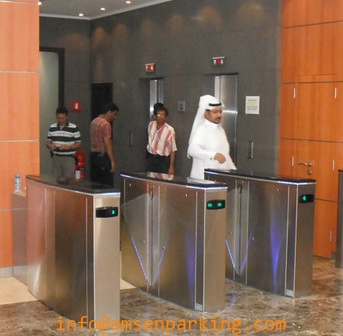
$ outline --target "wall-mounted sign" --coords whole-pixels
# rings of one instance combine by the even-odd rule
[[[79,101],[73,101],[72,104],[72,111],[81,111],[81,102]]]
[[[245,114],[251,114],[258,115],[260,110],[260,96],[246,96],[245,107]]]
[[[212,66],[217,67],[221,67],[225,65],[225,56],[220,56],[218,57],[212,57]]]
[[[155,63],[147,63],[149,64],[145,64],[145,72],[149,73],[154,72],[155,72]]]

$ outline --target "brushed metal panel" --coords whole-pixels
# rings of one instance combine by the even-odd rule
[[[160,219],[164,217],[163,212],[163,201],[161,201],[161,185],[153,183],[148,183],[149,200],[149,204],[147,208],[148,221],[147,232],[146,240],[148,249],[147,248],[148,268],[148,291],[154,293],[155,295],[159,295],[159,285],[158,281],[160,274],[160,238],[161,224]]]
[[[250,202],[250,183],[251,181],[243,179],[237,179],[236,182],[237,193],[239,194],[239,200],[237,212],[239,213],[239,224],[237,230],[237,242],[238,250],[234,251],[237,253],[235,257],[236,262],[235,273],[235,280],[243,283],[247,283],[247,281],[249,246],[250,241],[248,232],[249,226],[243,223],[249,223],[251,214],[249,210]]]
[[[286,264],[286,250],[288,226],[288,187],[282,184],[262,183],[259,181],[250,181],[250,188],[249,214],[248,248],[248,259],[247,284],[265,290],[284,295]]]
[[[237,256],[239,255],[240,245],[239,232],[240,230],[239,219],[240,221],[239,212],[240,194],[236,186],[236,182],[233,178],[227,182],[228,187],[227,198],[226,210],[227,214],[227,222],[225,236],[226,260],[226,278],[231,279],[231,280],[235,279],[235,274],[237,267],[239,264]]]
[[[289,203],[297,206],[296,214],[297,214],[295,230],[296,239],[294,239],[293,244],[289,244],[289,253],[294,254],[294,268],[288,271],[286,290],[292,290],[289,296],[296,297],[310,295],[312,290],[312,278],[313,252],[313,234],[314,212],[315,202],[305,203],[299,203],[299,196],[302,194],[315,194],[315,184],[310,185],[299,185],[296,189],[295,197],[293,198],[293,202]],[[287,285],[291,282],[291,279],[294,279],[294,283],[293,287]],[[287,259],[291,259],[290,255]]]
[[[225,258],[226,254],[225,247],[226,215],[226,209],[209,210],[205,208],[208,201],[217,200],[226,200],[227,191],[223,189],[221,190],[205,190],[205,200],[203,209],[199,207],[199,211],[203,211],[205,215],[205,221],[203,229],[204,233],[204,244],[202,252],[203,266],[202,311],[210,312],[223,309],[225,306]],[[196,304],[199,303],[197,290]],[[199,247],[196,251],[200,252]],[[200,223],[198,221],[198,228]]]
[[[189,308],[202,311],[214,311],[223,308],[225,295],[225,241],[226,209],[206,211],[206,200],[216,198],[226,201],[226,187],[216,188],[199,188],[151,180],[137,179],[133,177],[123,177],[121,198],[122,206],[122,275],[123,279],[157,296]]]
[[[158,240],[155,244],[159,249],[154,253],[158,254],[158,260],[154,267],[159,267],[158,271],[154,273],[159,276],[159,291],[160,297],[193,309],[195,308],[195,297],[196,283],[198,280],[196,272],[196,258],[201,257],[202,252],[196,249],[197,217],[197,211],[199,200],[199,192],[194,189],[190,189],[164,184],[161,188],[161,201],[160,199],[161,211],[159,221],[160,230]],[[198,221],[204,220],[199,217]],[[199,252],[199,256],[195,254]]]
[[[47,184],[27,180],[28,218],[27,235],[28,277],[28,287],[36,297],[60,314],[71,319],[78,321],[83,316],[87,316],[89,321],[93,319],[99,319],[103,316],[108,316],[113,319],[120,319],[120,308],[119,304],[120,286],[119,217],[101,218],[95,218],[95,206],[117,206],[119,211],[119,193],[93,194],[81,193],[71,189],[65,189]]]
[[[34,296],[54,309],[54,293],[49,289],[48,284],[54,284],[54,274],[55,270],[52,250],[54,247],[54,239],[51,243],[48,240],[54,232],[54,203],[49,201],[54,199],[54,190],[39,183],[27,180],[27,268],[27,282],[28,288]]]
[[[12,193],[12,220],[13,242],[13,276],[20,281],[26,285],[27,285],[27,253],[26,230],[27,214],[26,193],[22,192],[18,193]]]
[[[299,194],[310,194],[315,195],[315,181],[311,180],[307,182],[302,181],[263,179],[253,176],[246,178],[224,172],[217,173],[206,173],[205,177],[213,181],[220,181],[228,184],[227,228],[226,237],[227,252],[226,267],[226,277],[265,290],[291,297],[297,297],[311,294],[312,284],[312,255],[314,212],[314,202],[304,203],[299,203]]]
[[[112,320],[120,320],[120,251],[119,240],[120,218],[120,211],[116,217],[98,218],[94,217],[95,209],[99,207],[112,206],[120,208],[120,200],[118,196],[110,195],[94,195],[94,206],[88,206],[89,214],[93,215],[94,228],[93,226],[94,236],[93,248],[94,254],[93,256],[94,260],[93,266],[94,280],[93,286],[90,282],[90,287],[94,288],[94,307],[90,306],[91,300],[88,301],[89,309],[94,311],[93,317],[89,315],[89,318],[93,318],[99,321],[103,316],[107,316]],[[87,281],[90,281],[89,276]]]
[[[238,74],[232,74],[230,75],[221,75],[215,76],[214,85],[214,96],[221,100],[224,104],[222,119],[221,123],[226,132],[230,145],[230,155],[234,162],[237,163],[237,117],[238,113],[237,98],[237,88]]]
[[[214,181],[221,180],[228,185],[226,200],[227,198],[226,211],[226,228],[225,237],[226,259],[225,264],[226,274],[226,278],[240,282],[246,283],[247,269],[247,257],[248,253],[247,238],[247,226],[241,224],[243,222],[247,222],[249,214],[247,210],[249,202],[249,182],[243,179],[239,179],[227,177],[223,177],[216,174],[207,174],[206,178]]]
[[[126,281],[140,288],[147,290],[148,285],[151,281],[149,253],[149,225],[150,219],[148,211],[151,197],[148,192],[148,187],[145,181],[130,179],[122,179],[121,210],[121,232],[122,268],[122,278]]]
[[[163,97],[164,99],[163,90],[164,83],[162,78],[158,78],[160,79],[150,79],[149,85],[150,97],[150,112],[149,116],[152,120],[153,118],[153,108],[155,103],[158,102],[163,103]]]
[[[27,199],[28,203],[27,222],[27,261],[28,265],[27,274],[28,275],[27,280],[29,290],[39,299],[46,297],[46,287],[43,280],[46,278],[46,262],[45,247],[46,243],[45,238],[45,191],[36,183],[27,180]]]
[[[56,271],[56,266],[55,261],[56,257],[55,252],[55,218],[56,214],[55,199],[56,194],[54,188],[49,187],[45,187],[45,216],[46,238],[46,246],[47,270],[46,283],[47,281],[47,297],[44,301],[47,305],[55,309],[56,305],[55,291]]]
[[[56,284],[55,288],[56,292],[56,310],[61,314],[71,319],[77,319],[84,315],[88,317],[87,302],[88,297],[86,284],[87,272],[87,264],[86,253],[87,249],[92,250],[92,246],[87,246],[87,217],[85,213],[87,198],[84,194],[74,193],[61,189],[56,189],[56,214],[55,218],[56,232]],[[91,236],[93,232],[88,232]]]

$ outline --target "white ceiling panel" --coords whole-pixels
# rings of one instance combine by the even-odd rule
[[[162,3],[173,0],[132,0],[127,3],[127,0],[41,0],[42,4],[40,6],[40,16],[41,16],[76,19],[90,20],[137,9]]]

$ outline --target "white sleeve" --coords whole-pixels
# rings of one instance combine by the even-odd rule
[[[204,159],[214,159],[216,152],[211,151],[206,149],[206,145],[207,141],[206,139],[206,135],[201,127],[197,127],[199,128],[195,131],[188,148],[187,155],[193,158]]]

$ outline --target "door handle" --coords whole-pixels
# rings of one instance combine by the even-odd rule
[[[308,161],[310,162],[299,162],[298,165],[299,165],[310,166],[308,167],[312,166],[312,162]]]

